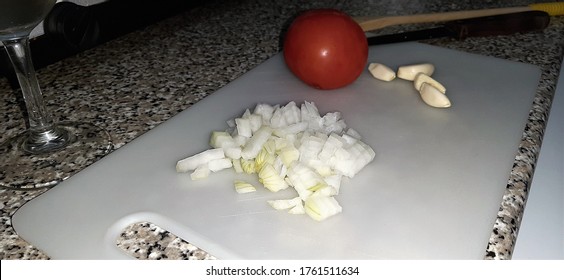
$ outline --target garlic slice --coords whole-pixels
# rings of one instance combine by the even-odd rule
[[[451,103],[447,96],[441,92],[436,88],[430,84],[424,82],[421,87],[420,94],[424,102],[430,106],[440,108],[447,108],[451,106]]]
[[[415,77],[414,82],[414,86],[417,91],[421,90],[422,84],[425,83],[431,85],[437,89],[442,93],[445,94],[446,92],[446,88],[439,82],[434,79],[428,75],[424,73],[418,73]]]
[[[397,76],[402,79],[407,80],[413,81],[418,73],[423,73],[427,75],[430,76],[434,73],[435,68],[433,64],[427,63],[423,63],[421,64],[406,65],[398,68]]]
[[[384,81],[391,81],[395,79],[396,77],[396,73],[392,69],[385,65],[378,63],[370,63],[368,69],[374,78]]]

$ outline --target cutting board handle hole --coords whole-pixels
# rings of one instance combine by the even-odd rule
[[[202,259],[216,259],[208,253],[159,226],[150,222],[138,222],[129,225],[125,228],[116,240],[116,246],[128,255],[141,260],[151,260],[170,259],[179,260]]]

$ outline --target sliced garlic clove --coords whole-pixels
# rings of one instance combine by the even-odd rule
[[[368,69],[374,78],[384,81],[391,81],[395,79],[396,77],[396,73],[392,69],[385,65],[378,63],[370,63]]]
[[[429,76],[431,76],[433,73],[435,69],[434,65],[429,63],[421,63],[423,64],[406,65],[398,68],[397,77],[401,78],[401,79],[413,81],[414,80],[416,75],[420,73],[423,73]]]
[[[442,93],[445,94],[446,92],[446,88],[439,82],[434,79],[428,75],[424,73],[418,73],[415,77],[414,81],[414,85],[415,89],[419,91],[424,83],[431,85],[437,89]]]
[[[430,84],[424,82],[421,87],[420,94],[424,102],[430,106],[440,108],[447,108],[451,106],[451,103],[447,96],[441,92],[436,88]]]

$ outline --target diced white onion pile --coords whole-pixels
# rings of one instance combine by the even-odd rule
[[[267,201],[272,207],[279,210],[286,209],[292,214],[307,214],[312,218],[319,221],[341,212],[342,208],[334,197],[338,194],[343,176],[351,178],[375,158],[375,151],[361,140],[359,133],[346,125],[339,112],[331,112],[322,116],[313,102],[305,102],[298,107],[293,101],[284,106],[264,104],[257,104],[253,111],[247,109],[242,116],[227,121],[228,127],[227,131],[212,131],[209,144],[212,148],[178,161],[176,167],[177,172],[190,172],[193,180],[206,178],[210,173],[233,167],[237,173],[257,174],[260,182],[271,192],[292,188],[298,193],[294,199]],[[233,186],[238,193],[247,193],[257,190],[252,184],[236,179]]]

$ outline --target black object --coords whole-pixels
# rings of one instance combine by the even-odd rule
[[[100,24],[96,14],[95,10],[68,2],[62,2],[55,5],[44,21],[44,30],[46,34],[62,44],[69,49],[73,51],[78,51],[85,50],[94,46],[100,42]]]
[[[204,0],[112,0],[90,6],[82,6],[69,2],[58,2],[44,20],[44,28],[45,34],[30,40],[31,55],[36,70],[114,39],[133,31],[143,28],[171,16],[179,14],[203,4]],[[19,87],[14,71],[4,48],[0,45],[0,78],[7,77],[13,88]]]
[[[373,45],[422,40],[446,37],[462,40],[469,37],[479,37],[514,34],[542,30],[547,27],[550,21],[550,17],[548,13],[541,11],[527,11],[523,12],[506,14],[466,19],[446,22],[442,26],[434,28],[423,30],[371,37],[367,38],[368,44]]]

